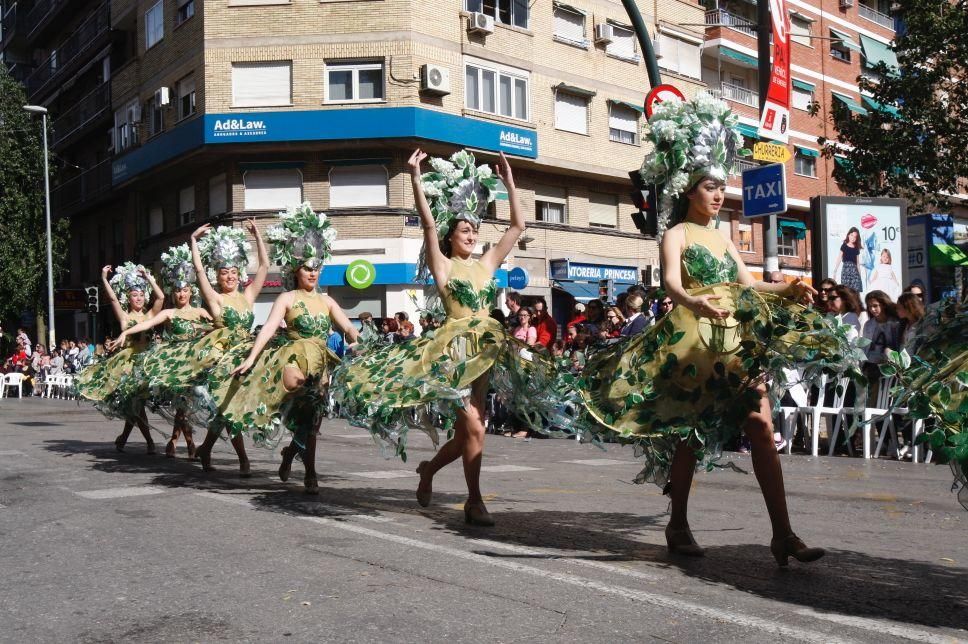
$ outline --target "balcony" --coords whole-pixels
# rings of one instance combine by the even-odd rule
[[[34,42],[43,37],[49,36],[51,31],[58,25],[55,18],[59,17],[64,9],[75,0],[37,0],[26,14],[25,25],[26,36],[29,42]]]
[[[744,171],[758,167],[762,164],[748,158],[741,158],[737,157],[734,162],[734,172],[738,174]]]
[[[69,216],[80,210],[83,206],[97,198],[102,197],[110,193],[112,184],[112,162],[110,159],[101,162],[93,167],[55,187],[51,193],[52,211],[55,216]]]
[[[51,146],[56,147],[66,142],[75,135],[82,133],[84,129],[97,122],[98,118],[110,113],[111,103],[111,82],[102,84],[81,99],[70,109],[52,123],[53,134]]]
[[[30,99],[35,100],[38,94],[56,85],[56,80],[64,78],[81,63],[86,62],[84,55],[95,52],[97,47],[107,44],[111,33],[109,4],[105,3],[97,9],[65,40],[61,44],[27,79],[27,88]]]
[[[879,25],[888,29],[894,30],[894,20],[891,16],[881,13],[874,8],[862,3],[858,3],[858,10],[860,17],[876,23]]]
[[[740,103],[752,107],[758,107],[759,103],[758,92],[742,87],[724,82],[721,84],[722,98]]]
[[[705,12],[705,23],[707,27],[727,27],[744,33],[752,37],[756,37],[756,25],[754,21],[739,16],[722,9],[718,9]]]
[[[2,38],[0,38],[0,50],[6,49],[15,41],[25,41],[26,13],[18,10],[18,3],[14,2],[2,16],[2,27],[0,27],[0,34],[2,34]]]

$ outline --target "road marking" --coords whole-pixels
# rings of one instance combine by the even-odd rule
[[[495,465],[491,466],[481,466],[481,472],[515,472],[536,471],[540,471],[541,468],[513,465]]]
[[[864,630],[877,632],[888,636],[936,644],[948,644],[961,640],[955,636],[949,635],[936,634],[914,628],[893,625],[877,620],[867,618],[820,612],[807,608],[793,611],[798,614]]]
[[[5,456],[24,456],[28,455],[25,452],[17,450],[0,450],[0,457]]]
[[[257,509],[249,498],[245,498],[235,495],[222,493],[208,492],[199,492],[194,495],[215,500],[225,503],[241,506],[250,509]]]
[[[350,508],[321,503],[302,502],[295,504],[295,507],[308,514],[321,510],[337,515],[341,518],[352,518],[379,523],[395,523],[394,519],[378,515],[369,515],[354,513]],[[243,507],[254,510],[260,509],[250,499],[233,494],[209,492],[199,492],[194,495],[229,504]],[[302,517],[291,512],[283,512],[291,516]]]
[[[562,461],[566,463],[591,466],[602,466],[625,465],[631,465],[631,462],[612,459],[587,459],[583,460],[576,460]]]
[[[353,439],[366,438],[371,438],[371,434],[360,432],[362,433],[350,434],[333,434],[328,436],[339,438]],[[322,436],[327,436],[327,434],[323,433]]]
[[[610,573],[622,575],[652,582],[663,581],[661,577],[627,568],[603,563],[598,561],[580,558],[581,557],[556,553],[545,550],[537,550],[484,539],[468,539],[470,543],[486,547],[504,550],[532,557],[537,556],[552,560],[558,560],[573,564],[604,570]]]
[[[142,486],[138,487],[126,487],[84,491],[74,491],[75,494],[84,498],[98,500],[117,498],[162,494],[166,491],[165,489],[151,486]]]
[[[850,641],[828,634],[780,625],[776,621],[738,614],[733,610],[725,611],[627,587],[616,586],[569,574],[550,571],[503,559],[497,559],[483,555],[393,534],[382,532],[362,526],[321,517],[303,516],[297,518],[330,527],[395,543],[411,548],[416,548],[526,574],[657,606],[663,608],[720,622],[725,622],[747,629],[756,629],[785,639],[822,644]]]
[[[352,476],[356,476],[364,478],[379,479],[390,479],[416,477],[418,476],[415,472],[411,472],[403,470],[390,470],[388,471],[354,472],[349,474]]]

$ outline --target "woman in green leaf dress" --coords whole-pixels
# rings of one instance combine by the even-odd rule
[[[797,304],[815,292],[803,281],[775,284],[754,280],[727,234],[718,230],[718,216],[725,197],[726,178],[742,139],[735,129],[736,119],[724,102],[705,94],[689,102],[664,101],[649,121],[653,148],[642,169],[647,182],[665,185],[660,202],[663,236],[661,243],[665,293],[678,305],[655,326],[590,357],[580,384],[588,414],[599,429],[617,434],[622,441],[632,443],[647,462],[636,482],[652,481],[664,487],[671,496],[671,517],[665,533],[670,552],[701,557],[705,552],[693,539],[687,517],[688,496],[698,460],[712,469],[723,445],[742,430],[751,442],[754,468],[773,526],[772,552],[781,566],[792,556],[800,561],[816,561],[825,551],[806,547],[790,526],[780,462],[774,444],[769,384],[783,385],[782,371],[799,366],[808,373],[853,371],[856,377],[857,356],[847,339],[846,331]],[[673,209],[681,222],[665,230]]]
[[[295,287],[277,298],[262,329],[253,342],[234,349],[222,360],[209,376],[209,388],[218,410],[217,421],[236,437],[249,431],[256,443],[273,447],[286,429],[292,433],[292,443],[283,450],[279,475],[284,482],[288,479],[293,459],[301,452],[305,468],[304,484],[306,493],[318,493],[315,458],[317,430],[325,410],[330,368],[340,360],[327,346],[329,330],[335,324],[352,343],[356,341],[358,333],[336,302],[329,296],[318,292],[319,273],[335,238],[335,231],[324,213],[315,213],[308,202],[280,214],[280,224],[269,229],[268,235],[273,244],[273,261],[291,269]],[[285,333],[276,333],[284,321]]]
[[[481,215],[493,199],[496,180],[487,166],[476,167],[473,156],[462,150],[449,159],[431,159],[433,172],[421,176],[420,164],[428,155],[417,149],[409,159],[414,194],[424,233],[424,261],[437,286],[447,319],[431,336],[369,351],[338,369],[334,376],[334,396],[343,415],[354,425],[369,429],[376,438],[406,460],[406,433],[412,426],[426,431],[437,445],[437,430],[429,419],[442,418],[453,424],[453,434],[430,461],[421,462],[416,471],[421,475],[416,497],[422,507],[430,504],[434,474],[458,458],[462,460],[469,496],[464,508],[466,522],[481,525],[494,525],[481,497],[480,480],[484,435],[484,399],[490,382],[513,410],[540,432],[560,423],[563,406],[555,393],[559,373],[550,356],[527,351],[528,347],[510,337],[501,324],[488,316],[496,293],[495,273],[526,228],[509,163],[502,153],[497,172],[507,186],[511,212],[510,225],[497,244],[477,259],[473,258]],[[423,406],[427,413],[410,413]]]
[[[145,332],[160,325],[164,326],[163,341],[152,346],[143,355],[138,376],[153,409],[165,415],[173,411],[173,432],[166,446],[165,456],[174,458],[179,435],[185,438],[189,459],[194,459],[196,449],[191,425],[188,419],[193,380],[184,378],[184,368],[192,353],[184,349],[212,330],[212,317],[206,310],[193,305],[197,294],[196,275],[188,245],[184,244],[161,254],[162,265],[161,276],[171,295],[174,307],[162,310],[158,315],[143,321],[121,333],[108,347],[111,351],[117,346],[123,346],[129,336]]]
[[[133,427],[137,425],[146,441],[148,454],[155,454],[155,448],[146,418],[143,399],[135,399],[133,382],[130,377],[135,368],[141,354],[148,348],[150,337],[143,333],[126,336],[127,346],[89,365],[78,376],[75,385],[80,396],[92,401],[108,417],[123,418],[125,422],[122,432],[115,440],[115,446],[119,452],[123,451]],[[164,293],[147,270],[142,266],[128,262],[116,268],[115,274],[109,281],[107,276],[113,270],[110,265],[102,267],[102,284],[122,329],[128,329],[159,314],[164,302]],[[153,305],[147,310],[147,295],[149,287],[155,298]]]
[[[201,385],[198,390],[207,392],[208,377],[218,363],[227,357],[230,350],[253,340],[251,331],[254,320],[253,305],[263,287],[269,268],[269,258],[262,236],[253,220],[248,220],[244,226],[257,242],[258,267],[252,280],[240,291],[238,287],[247,280],[246,270],[250,246],[242,229],[220,226],[212,230],[207,223],[195,230],[190,239],[192,258],[202,298],[214,321],[214,330],[197,341],[180,348],[180,355],[175,358],[176,368],[165,373],[168,380]],[[214,410],[209,396],[205,396],[208,415],[200,414],[207,421],[208,429],[205,440],[196,453],[205,471],[213,471],[211,451],[223,428],[218,418],[211,415]],[[240,474],[243,478],[250,477],[250,464],[246,454],[242,436],[231,436],[231,442],[239,458]]]

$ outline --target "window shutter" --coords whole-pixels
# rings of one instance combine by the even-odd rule
[[[636,57],[634,32],[630,29],[626,27],[613,24],[613,41],[606,46],[606,53],[623,58],[632,59]]]
[[[556,129],[583,134],[587,134],[587,116],[588,102],[587,98],[561,91],[557,91],[555,101],[555,125]]]
[[[613,227],[617,227],[617,198],[613,195],[592,192],[589,195],[589,225],[595,225]]]
[[[188,186],[188,187],[181,189],[179,193],[179,214],[183,215],[195,211],[195,191],[194,186]]]
[[[680,62],[679,72],[684,75],[694,78],[701,78],[701,45],[679,40],[678,47]]]
[[[233,63],[232,70],[233,106],[241,107],[250,106],[262,106],[285,105],[291,104],[291,62],[287,61],[277,62]]]
[[[210,179],[209,184],[209,215],[216,215],[225,213],[227,210],[227,198],[226,175],[223,173]]]
[[[244,173],[245,193],[245,210],[283,209],[291,205],[296,206],[302,202],[302,180],[301,173],[294,169],[278,170],[249,170]]]
[[[387,193],[388,179],[387,172],[384,166],[342,166],[333,168],[330,172],[330,208],[347,207],[388,206]]]
[[[554,35],[567,40],[579,43],[585,41],[585,16],[561,7],[555,7],[554,12]]]
[[[627,132],[635,133],[637,129],[637,115],[635,111],[623,105],[612,103],[610,107],[609,118],[609,127]]]
[[[160,205],[156,205],[149,208],[149,236],[153,236],[162,233],[164,229],[164,219],[163,210]]]

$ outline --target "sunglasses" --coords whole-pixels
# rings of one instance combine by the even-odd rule
[[[821,288],[820,291],[824,293],[830,293],[834,291],[835,289],[834,287],[831,287],[827,288]]]

